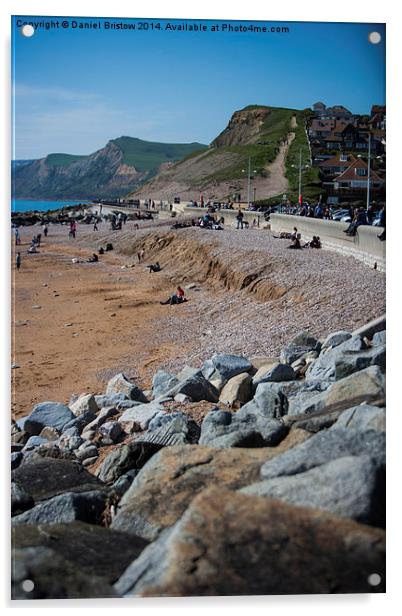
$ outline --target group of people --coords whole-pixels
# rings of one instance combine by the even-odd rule
[[[185,293],[183,289],[179,286],[178,285],[176,292],[170,297],[165,301],[159,303],[162,305],[166,305],[168,304],[170,305],[181,304],[188,301],[185,297]]]
[[[220,217],[219,219],[214,217],[210,212],[206,212],[198,221],[198,225],[202,228],[214,230],[223,230],[224,218]]]
[[[291,239],[291,244],[287,247],[290,249],[313,248],[317,249],[321,248],[321,241],[319,236],[313,236],[312,240],[308,241],[302,247],[301,239],[301,235],[296,227],[294,227],[292,233],[285,232],[281,232],[278,237],[273,235],[273,238],[278,239]]]

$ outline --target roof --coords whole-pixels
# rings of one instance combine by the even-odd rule
[[[360,158],[356,158],[348,168],[344,172],[337,176],[336,182],[356,180],[356,176],[355,169],[368,169],[367,163]],[[370,181],[375,182],[383,182],[383,179],[379,177],[375,171],[371,170],[370,177]],[[368,176],[363,176],[366,178]]]
[[[386,112],[386,106],[377,105],[373,105],[371,109],[371,115],[379,113],[381,114],[385,114]]]
[[[340,153],[335,156],[331,158],[321,162],[318,166],[327,167],[337,167],[342,166],[349,165],[357,159],[352,155],[354,154],[344,154],[343,155],[347,157],[347,161],[341,161],[340,158],[342,154],[343,153]]]
[[[329,131],[332,130],[333,126],[333,120],[327,120],[313,119],[311,123],[310,129],[316,131],[321,131],[325,130]]]

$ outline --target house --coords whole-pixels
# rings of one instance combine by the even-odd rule
[[[323,182],[323,187],[326,191],[330,201],[334,202],[334,196],[339,201],[349,201],[365,199],[367,194],[368,176],[368,166],[365,161],[357,157],[349,165],[344,171],[335,176],[331,182]],[[374,170],[370,170],[370,190],[373,200],[384,198],[385,190],[385,179],[381,178]]]
[[[342,173],[347,170],[350,165],[356,160],[355,156],[352,154],[341,153],[328,159],[323,161],[318,165],[322,178],[326,178],[330,179]]]
[[[320,116],[324,114],[326,109],[326,105],[325,104],[321,102],[318,102],[313,105],[313,112],[315,116]]]

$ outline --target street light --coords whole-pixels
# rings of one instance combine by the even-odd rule
[[[299,204],[302,205],[302,150],[300,147],[299,154],[299,166],[298,164],[299,172]],[[304,164],[304,170],[306,170],[310,167],[307,163],[305,166]],[[293,164],[290,166],[294,168],[297,166]]]
[[[251,159],[249,156],[248,161],[248,186],[247,207],[251,206],[250,205],[250,199],[251,179]],[[257,174],[257,170],[253,170],[253,174]],[[242,169],[243,174],[244,173],[246,169]]]

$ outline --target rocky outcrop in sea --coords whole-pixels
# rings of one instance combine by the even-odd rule
[[[160,370],[154,374],[152,390],[145,391],[122,374],[114,375],[101,395],[87,392],[65,404],[48,400],[36,405],[28,416],[12,423],[11,449],[12,571],[12,596],[16,599],[49,598],[177,596],[385,592],[385,319],[356,332],[331,332],[324,341],[302,331],[283,348],[277,360],[261,356],[250,358],[226,354],[214,355],[199,368],[187,367],[177,375]]]

